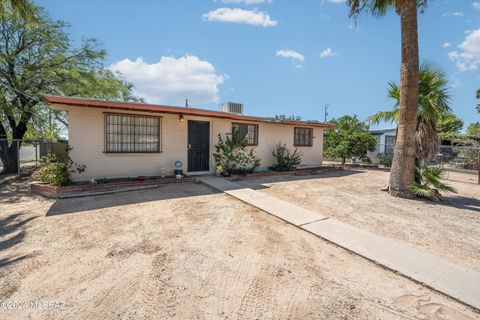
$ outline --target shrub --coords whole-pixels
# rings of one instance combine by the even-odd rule
[[[276,159],[277,163],[273,168],[274,170],[279,171],[287,171],[294,170],[300,165],[302,160],[301,153],[296,149],[292,152],[287,148],[285,142],[284,144],[278,143],[272,153]]]
[[[379,153],[377,156],[380,165],[384,165],[386,167],[391,167],[392,163],[392,158],[388,155],[385,153]]]
[[[252,172],[259,167],[261,162],[260,159],[255,156],[254,149],[247,148],[246,143],[246,137],[242,139],[235,128],[232,133],[231,137],[227,136],[224,140],[219,133],[218,138],[218,142],[215,146],[216,151],[213,155],[216,163],[221,165],[224,171],[230,174],[243,174]]]
[[[62,156],[58,156],[54,154],[49,154],[41,158],[39,164],[39,168],[33,173],[33,178],[45,183],[48,183],[57,186],[63,186],[72,183],[71,174],[74,173],[81,173],[85,171],[86,165],[79,165],[72,160],[68,155]]]
[[[455,188],[443,182],[440,180],[445,178],[445,169],[440,166],[426,166],[421,168],[417,167],[415,169],[415,181],[409,187],[416,196],[426,198],[432,200],[443,200],[440,192],[449,192],[456,193]]]

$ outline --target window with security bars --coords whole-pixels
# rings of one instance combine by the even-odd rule
[[[294,146],[304,146],[309,147],[313,146],[313,129],[309,128],[295,127],[294,130]]]
[[[122,114],[105,114],[105,152],[110,153],[153,153],[161,151],[160,140],[160,136],[161,118],[156,117]]]
[[[259,125],[255,124],[254,124],[232,123],[232,133],[234,130],[238,132],[239,136],[242,140],[246,138],[246,145],[249,146],[257,146],[258,144],[258,126]]]

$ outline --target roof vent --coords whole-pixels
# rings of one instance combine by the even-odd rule
[[[220,105],[220,111],[225,112],[232,113],[236,114],[243,115],[243,104],[241,103],[226,102]]]

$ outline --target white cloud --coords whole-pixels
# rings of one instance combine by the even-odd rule
[[[328,57],[336,55],[335,54],[331,48],[329,47],[328,47],[322,51],[319,56],[321,57],[319,58],[324,58]]]
[[[276,55],[282,57],[289,58],[303,62],[305,59],[303,55],[296,51],[292,50],[277,50]]]
[[[451,43],[447,42],[445,42],[442,46],[444,47],[442,48],[447,48],[451,46]]]
[[[469,70],[473,70],[477,69],[480,64],[480,29],[478,29],[470,32],[466,35],[464,41],[457,47],[461,50],[449,52],[448,56],[453,60],[456,61],[456,64],[459,70],[464,71]]]
[[[214,2],[230,3],[239,4],[237,3],[252,4],[269,3],[272,1],[270,0],[214,0]]]
[[[346,0],[326,0],[329,2],[337,4],[342,4],[346,2]]]
[[[473,8],[476,9],[480,10],[480,2],[473,2],[472,5]]]
[[[279,22],[272,20],[268,14],[255,10],[246,10],[238,8],[219,8],[203,15],[203,19],[210,21],[226,22],[235,23],[254,25],[265,27],[274,26]]]
[[[207,61],[201,60],[197,57],[192,55],[188,55],[178,58],[168,56],[162,56],[158,62],[149,64],[139,57],[134,61],[126,59],[113,63],[109,68],[114,71],[118,71],[130,82],[135,86],[135,93],[139,96],[145,98],[146,101],[152,103],[182,105],[187,98],[195,105],[205,105],[218,102],[219,85],[223,83],[224,77],[217,74],[213,65]]]
[[[453,16],[463,16],[464,15],[463,12],[455,12],[454,11]]]

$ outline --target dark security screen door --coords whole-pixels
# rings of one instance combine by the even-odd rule
[[[199,171],[208,171],[209,169],[210,138],[210,123],[207,121],[198,121],[188,120],[188,172]]]

